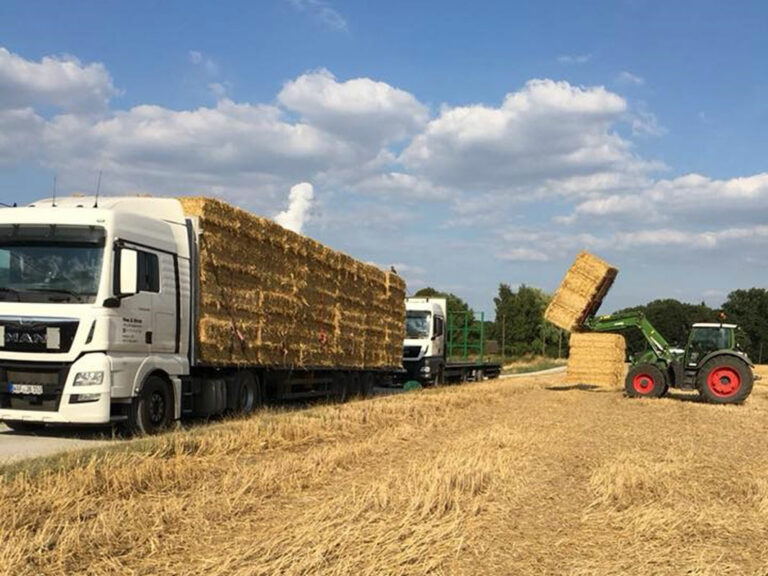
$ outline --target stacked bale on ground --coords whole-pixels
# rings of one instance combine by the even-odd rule
[[[198,218],[201,233],[199,238],[200,268],[198,347],[201,362],[212,365],[232,363],[278,367],[395,368],[401,366],[405,316],[405,283],[400,277],[330,249],[313,240],[290,231],[267,219],[258,217],[214,198],[180,198],[185,215]]]
[[[570,351],[566,374],[566,382],[570,384],[588,384],[607,387],[621,387],[624,383],[626,346],[624,337],[620,334],[600,333],[583,333],[573,332],[570,337]]]
[[[565,330],[571,331],[578,330],[586,318],[597,310],[603,298],[612,285],[618,271],[603,260],[587,252],[581,252],[569,270],[552,299],[545,312],[545,317],[548,321]]]

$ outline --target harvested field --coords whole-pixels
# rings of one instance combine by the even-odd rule
[[[398,275],[361,262],[269,221],[216,199],[198,198],[180,198],[185,215],[198,218],[202,232],[200,238],[199,353],[203,363],[231,365],[235,363],[265,366],[300,367],[395,368],[401,366],[405,316],[405,283]]]
[[[89,457],[64,457],[54,469],[26,464],[30,472],[7,469],[0,486],[0,574],[320,574],[697,574],[764,574],[768,563],[768,445],[760,440],[768,427],[768,388],[759,386],[744,406],[711,406],[682,395],[658,400],[629,400],[616,390],[579,390],[563,383],[563,376],[490,382],[287,412],[265,411],[246,421],[225,423],[124,445],[121,451],[100,451]]]

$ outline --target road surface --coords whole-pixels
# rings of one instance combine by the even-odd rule
[[[71,428],[44,430],[34,433],[21,433],[13,431],[4,425],[0,424],[0,464],[5,464],[29,458],[52,455],[57,453],[102,445],[110,442],[110,430],[101,428],[97,429],[75,429]]]

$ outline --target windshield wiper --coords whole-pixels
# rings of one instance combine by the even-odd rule
[[[83,302],[83,295],[66,289],[52,288],[29,288],[25,291],[32,292],[40,292],[54,294],[60,294],[65,296],[70,299],[75,298],[79,302]],[[64,300],[55,300],[51,298],[49,300],[52,302],[60,302]]]
[[[0,293],[12,294],[16,296],[18,301],[20,302],[21,300],[21,296],[19,291],[15,289],[7,287],[0,287]]]

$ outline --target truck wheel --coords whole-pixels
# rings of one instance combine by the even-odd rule
[[[739,403],[744,402],[751,392],[754,378],[751,369],[744,361],[732,356],[723,355],[711,359],[704,364],[697,375],[697,383],[700,394],[707,402],[717,404]]]
[[[34,432],[42,430],[45,426],[43,423],[14,420],[4,420],[2,423],[12,430],[19,432]]]
[[[126,432],[130,435],[148,435],[155,434],[170,427],[174,417],[173,396],[170,384],[159,376],[150,376],[145,382],[139,396],[132,400],[127,420],[124,426]]]
[[[361,398],[367,398],[373,396],[374,392],[374,378],[372,374],[364,374],[360,376],[362,380],[361,391]]]
[[[630,369],[625,380],[625,391],[627,396],[632,397],[642,397],[657,398],[663,396],[667,389],[667,385],[665,375],[657,366],[647,363],[643,363],[634,366]]]
[[[235,384],[234,388],[236,395],[236,399],[232,413],[239,415],[247,415],[263,405],[263,399],[262,388],[256,375],[250,371],[239,371],[235,377]]]

